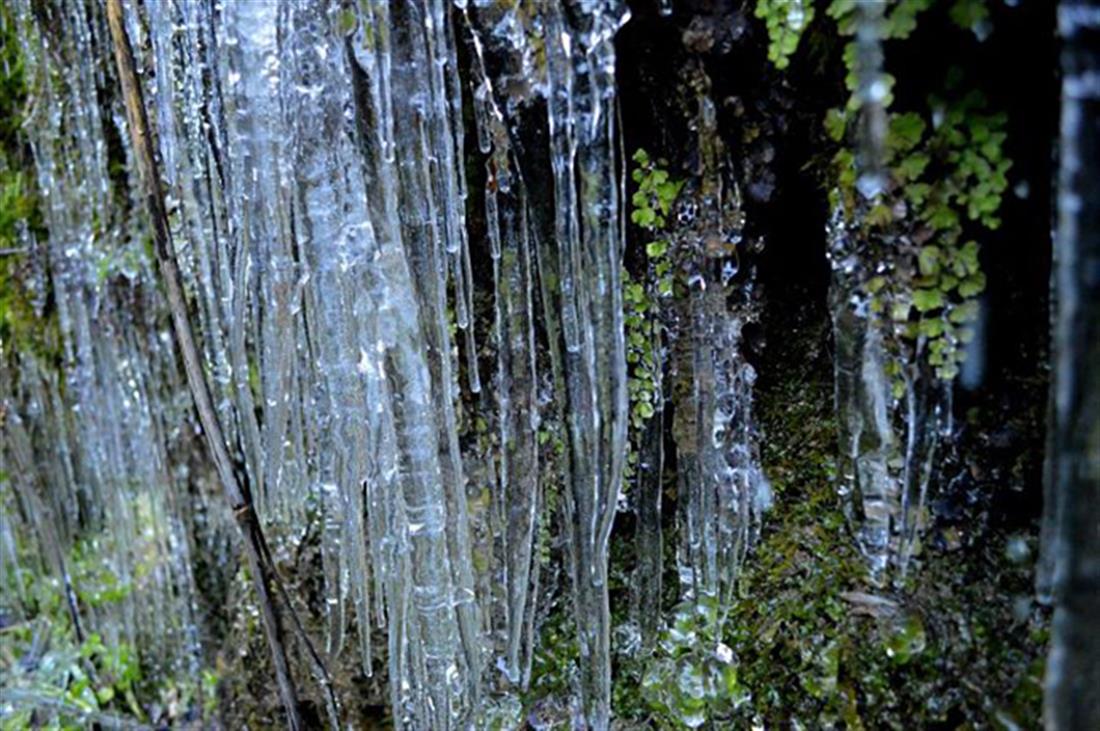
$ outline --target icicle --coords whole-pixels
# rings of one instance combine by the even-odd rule
[[[835,396],[840,445],[838,476],[841,495],[849,496],[854,506],[860,546],[868,561],[872,580],[882,581],[890,560],[890,544],[893,518],[900,513],[899,484],[889,465],[896,448],[896,439],[890,419],[890,384],[885,371],[885,352],[881,333],[869,318],[868,305],[858,295],[858,282],[865,272],[840,211],[835,211],[829,223],[828,234],[830,259],[834,267],[830,296],[835,344]]]
[[[614,35],[628,15],[618,3],[592,4],[567,21],[564,8],[555,3],[546,9],[547,104],[556,209],[555,232],[558,249],[561,322],[566,352],[564,373],[568,392],[567,420],[572,461],[569,495],[572,513],[571,550],[575,613],[581,651],[581,683],[585,721],[591,729],[606,729],[609,724],[610,678],[610,619],[607,601],[607,542],[617,505],[626,447],[627,402],[621,283],[622,231],[620,227],[614,105]]]
[[[857,83],[856,97],[860,104],[860,143],[857,153],[857,163],[859,170],[856,186],[865,199],[872,200],[885,190],[886,183],[885,158],[885,144],[887,129],[886,100],[889,90],[883,70],[882,32],[884,3],[871,2],[859,4],[856,39]]]
[[[1100,36],[1100,6],[1093,0],[1062,0],[1058,12],[1058,29],[1062,44],[1062,94],[1054,277],[1056,297],[1052,354],[1054,368],[1050,451],[1048,455],[1051,502],[1044,506],[1044,563],[1051,572],[1039,578],[1052,589],[1055,606],[1045,683],[1044,722],[1049,729],[1093,728],[1100,723],[1100,708],[1086,689],[1100,683],[1100,638],[1095,630],[1100,602],[1100,535],[1096,529],[1100,507],[1100,371],[1096,366],[1100,348],[1100,170],[1096,131],[1100,122],[1100,58],[1097,41]]]
[[[849,497],[848,510],[856,526],[860,548],[867,558],[871,582],[881,584],[904,577],[918,539],[937,448],[950,417],[948,390],[926,364],[923,338],[913,345],[899,344],[888,321],[873,310],[866,283],[888,264],[891,248],[902,245],[890,239],[860,240],[851,219],[864,216],[886,186],[885,156],[887,80],[883,72],[882,6],[870,2],[859,7],[856,44],[859,112],[859,133],[856,154],[858,199],[850,211],[838,203],[827,225],[828,253],[833,272],[830,296],[835,343],[835,393],[840,443],[839,480],[841,493]],[[895,403],[894,386],[900,387],[902,404]]]
[[[53,372],[32,353],[21,354],[18,379],[4,380],[4,399],[26,424],[25,443],[39,457],[22,472],[41,497],[44,515],[53,515],[50,543],[56,572],[61,572],[72,551],[95,550],[124,595],[99,607],[88,617],[89,631],[101,632],[106,642],[133,644],[151,675],[195,677],[200,662],[195,592],[183,519],[192,507],[181,497],[161,419],[180,412],[162,374],[175,371],[174,354],[138,336],[155,330],[160,311],[138,221],[120,218],[125,209],[111,204],[118,197],[130,197],[127,191],[114,191],[106,140],[110,127],[122,122],[110,66],[80,61],[109,55],[105,22],[99,7],[65,1],[56,6],[58,27],[37,28],[43,18],[21,2],[17,10],[28,26],[22,37],[31,82],[42,97],[34,123],[26,125],[49,233],[48,242],[34,253],[50,260],[49,276],[61,326],[64,388]],[[128,161],[130,152],[123,142],[122,156]]]
[[[463,185],[455,169],[457,129],[452,128],[454,103],[443,71],[453,53],[443,4],[432,2],[390,8],[385,2],[364,6],[353,48],[364,88],[357,97],[368,105],[363,118],[375,121],[362,129],[367,174],[375,183],[368,188],[369,207],[380,245],[375,271],[379,289],[376,304],[386,346],[386,360],[380,369],[392,383],[398,440],[402,448],[404,504],[394,505],[394,517],[407,516],[409,556],[387,569],[391,635],[391,688],[397,723],[448,728],[472,709],[480,690],[481,639],[474,598],[464,477],[458,451],[453,369],[446,311],[448,255],[463,248],[464,222],[459,197]],[[402,646],[409,601],[416,613],[409,628],[417,639]],[[402,149],[400,164],[395,164],[393,149]],[[413,584],[412,595],[405,595],[405,584]],[[396,571],[411,573],[410,583]]]
[[[672,213],[676,220],[670,232],[671,248],[686,273],[688,293],[665,320],[669,322],[672,347],[670,396],[675,406],[672,427],[677,453],[680,542],[676,555],[681,596],[687,600],[729,606],[740,567],[759,530],[761,515],[771,502],[770,486],[763,473],[753,412],[755,370],[747,360],[743,329],[758,316],[753,273],[743,235],[745,221],[740,192],[718,131],[716,107],[709,95],[710,81],[701,65],[689,69],[697,96],[696,121],[699,176],[686,182]]]
[[[525,199],[514,186],[510,195],[491,190],[486,191],[486,212],[491,232],[497,230],[497,215],[501,225],[494,237],[499,248],[494,260],[497,352],[498,356],[497,387],[502,452],[500,476],[502,503],[506,509],[504,549],[508,615],[505,673],[514,685],[521,680],[520,662],[526,630],[524,620],[529,599],[538,495],[537,432],[538,424],[532,298],[532,272]],[[506,199],[502,211],[497,207],[498,195]]]

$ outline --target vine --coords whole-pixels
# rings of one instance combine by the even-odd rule
[[[632,158],[637,165],[631,176],[638,188],[632,197],[631,220],[653,238],[645,247],[647,266],[641,282],[624,271],[624,324],[626,344],[626,358],[629,371],[628,392],[630,403],[630,429],[635,438],[643,432],[646,424],[655,415],[660,397],[660,362],[655,349],[659,347],[661,331],[658,299],[671,296],[673,291],[673,270],[670,242],[661,235],[667,224],[667,218],[684,182],[672,179],[665,168],[667,161],[653,160],[644,149],[638,149]],[[633,476],[637,455],[633,439],[627,456],[626,477]]]

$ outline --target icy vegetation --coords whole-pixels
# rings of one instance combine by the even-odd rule
[[[0,372],[0,728],[252,727],[433,729],[899,727],[911,697],[928,698],[921,720],[1031,727],[1047,614],[1030,598],[1032,526],[988,529],[999,471],[984,445],[1026,445],[1010,479],[1027,483],[1040,430],[1024,398],[1018,437],[989,438],[994,408],[972,398],[966,426],[955,423],[954,381],[982,382],[980,238],[997,229],[1009,169],[1006,116],[953,76],[920,104],[895,101],[886,43],[907,41],[932,0],[874,3],[769,0],[697,12],[666,1],[359,0],[352,2],[15,0],[3,13],[3,186]],[[1074,603],[1074,581],[1094,582],[1095,537],[1064,515],[1077,506],[1095,519],[1095,494],[1048,499],[1040,598],[1058,603],[1051,688],[1075,693],[1060,671],[1095,678],[1097,660],[1065,649],[1088,630],[1089,603]],[[817,178],[806,209],[825,276],[787,279],[773,252],[800,229],[775,181],[799,182],[782,140],[809,137]],[[1097,399],[1073,347],[1088,336],[1059,312],[1055,436],[1083,427],[1072,396]],[[782,73],[800,74],[799,43],[835,63],[837,93],[803,112]],[[1060,305],[1095,296],[1097,283],[1072,280],[1073,212],[1094,184],[1061,197]],[[1097,92],[1095,67],[1066,78],[1063,136],[1078,138]],[[958,2],[944,15],[956,30],[988,33],[985,3]],[[1062,33],[1096,33],[1094,5],[1063,11]],[[1016,602],[964,617],[986,588]],[[961,690],[940,681],[970,663],[982,678]],[[1061,162],[1067,181],[1095,145],[1083,143]],[[995,648],[981,643],[1011,613],[1015,626]],[[966,542],[966,570],[949,570]],[[967,575],[986,581],[966,595]]]

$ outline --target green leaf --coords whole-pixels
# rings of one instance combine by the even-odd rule
[[[930,159],[928,155],[921,153],[914,153],[901,161],[897,166],[897,174],[904,180],[913,180],[919,177],[928,166]]]
[[[829,110],[825,115],[824,124],[827,135],[835,142],[841,142],[844,138],[847,127],[848,118],[843,110],[834,108]]]
[[[678,195],[681,185],[678,181],[668,181],[667,182],[659,183],[657,187],[657,192],[659,203],[663,213],[667,214],[672,204]]]
[[[954,307],[949,314],[949,318],[951,322],[958,324],[969,322],[975,320],[978,314],[978,302],[972,299],[964,302]]]
[[[985,276],[982,272],[977,272],[961,282],[958,289],[961,296],[966,297],[973,297],[985,290],[986,283]]]
[[[668,246],[668,242],[661,240],[651,242],[646,245],[646,252],[648,257],[653,258],[657,258],[662,256],[667,252]]]
[[[919,13],[929,8],[934,0],[899,0],[886,19],[884,34],[885,38],[907,38],[916,27],[916,18]]]
[[[799,0],[757,0],[754,15],[764,21],[769,36],[768,57],[778,69],[785,69],[789,64],[789,58],[796,50],[805,29],[813,18],[815,9],[813,2],[803,2]]]
[[[631,220],[636,224],[642,227],[652,227],[656,219],[656,213],[650,208],[638,208],[633,211],[631,215]]]
[[[943,306],[944,302],[942,294],[938,289],[918,289],[913,292],[913,306],[920,312],[926,312]]]
[[[926,183],[914,183],[905,187],[904,192],[906,199],[915,206],[921,206],[927,198],[931,190],[931,185]]]
[[[963,264],[966,273],[972,274],[979,270],[979,244],[975,241],[969,241],[958,251],[958,258]]]
[[[924,122],[918,114],[914,112],[894,115],[890,118],[887,145],[896,152],[907,152],[917,145],[920,141],[926,126]]]
[[[866,215],[866,219],[869,224],[876,226],[883,226],[887,225],[893,221],[893,213],[892,208],[884,203],[878,203]]]
[[[950,206],[943,204],[932,209],[928,217],[928,223],[935,228],[941,230],[946,230],[954,228],[959,225],[959,219],[958,215]]]
[[[949,16],[954,23],[964,30],[971,30],[977,35],[981,29],[981,25],[989,19],[989,11],[984,0],[957,0],[949,11]]]
[[[921,274],[925,276],[933,276],[938,273],[940,269],[941,253],[940,249],[935,246],[924,246],[918,253],[918,265]]]
[[[922,319],[919,324],[919,333],[924,336],[931,338],[939,337],[944,331],[944,324],[942,320],[937,318],[931,318],[929,319]]]
[[[959,370],[956,364],[952,362],[953,363],[947,363],[937,369],[937,374],[941,379],[951,381],[958,375]]]

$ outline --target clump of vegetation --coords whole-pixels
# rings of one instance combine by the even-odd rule
[[[1011,598],[1030,595],[1030,566],[1003,560],[1011,538],[986,526],[967,551],[939,544],[922,549],[920,571],[911,575],[903,597],[880,592],[866,585],[864,563],[845,519],[845,499],[836,492],[831,384],[822,356],[828,352],[821,329],[783,322],[787,336],[782,353],[773,355],[782,364],[765,382],[758,398],[763,430],[772,437],[763,442],[764,460],[778,498],[752,561],[747,561],[723,637],[736,656],[739,681],[751,698],[740,709],[736,724],[807,728],[842,727],[853,729],[956,727],[965,723],[1007,728],[1024,727],[1039,716],[1044,620],[1031,604],[1023,613]],[[799,363],[792,353],[815,354]]]
[[[980,246],[974,234],[1000,226],[998,214],[1008,182],[1007,173],[1012,164],[1004,152],[1006,116],[989,110],[985,96],[978,90],[965,90],[963,72],[954,68],[945,80],[942,92],[928,96],[925,110],[893,111],[895,78],[884,73],[880,80],[885,89],[883,104],[887,109],[887,132],[885,143],[886,184],[868,200],[859,190],[854,145],[859,107],[855,41],[845,46],[846,86],[851,95],[845,107],[829,111],[824,124],[830,139],[845,144],[833,157],[831,203],[840,207],[858,237],[879,247],[874,257],[884,265],[862,283],[872,313],[885,321],[894,337],[894,346],[903,359],[923,358],[944,381],[956,377],[974,331],[968,326],[978,317],[978,297],[986,286],[979,260]],[[881,20],[882,39],[907,39],[916,28],[918,15],[932,5],[928,0],[910,0],[893,5]],[[836,21],[841,34],[851,36],[856,32],[857,6],[853,0],[834,0],[827,11]],[[965,27],[986,17],[974,9],[958,9],[966,3],[958,3],[951,10],[951,18]]]
[[[733,650],[722,641],[723,610],[716,597],[702,597],[682,602],[674,608],[670,625],[661,634],[653,658],[647,666],[642,682],[642,695],[662,723],[674,727],[698,728],[708,722],[722,721],[748,701],[749,693],[739,682]]]
[[[524,699],[524,705],[534,716],[565,723],[570,714],[566,700],[574,695],[577,678],[577,663],[580,657],[579,645],[569,602],[559,599],[546,605],[546,616],[540,627],[539,640],[535,645],[533,656],[530,688]]]
[[[779,69],[786,69],[789,65],[791,56],[796,52],[805,30],[815,16],[815,0],[757,0],[754,15],[765,23],[769,38],[768,59]]]
[[[674,279],[671,244],[664,234],[672,208],[683,186],[683,181],[672,179],[664,159],[653,160],[644,149],[638,149],[632,157],[636,165],[631,177],[638,187],[632,197],[631,220],[653,239],[644,245],[646,263],[644,272],[638,280],[624,270],[624,317],[630,410],[631,448],[627,456],[627,477],[633,474],[637,457],[636,440],[644,432],[646,424],[655,414],[662,396],[659,351],[661,340],[660,300],[672,296]]]
[[[974,332],[967,326],[977,318],[979,296],[985,289],[985,277],[979,265],[979,242],[965,235],[970,224],[994,230],[1001,223],[997,215],[1007,184],[1006,175],[1011,163],[1003,154],[1005,116],[986,112],[985,98],[977,91],[948,102],[936,97],[929,100],[930,124],[917,112],[890,115],[886,144],[888,179],[886,190],[862,213],[855,212],[863,203],[857,190],[854,155],[849,148],[840,149],[834,158],[837,186],[833,197],[859,229],[861,236],[883,243],[887,272],[872,275],[864,284],[872,313],[885,317],[901,344],[927,341],[927,361],[942,379],[953,380]],[[833,114],[827,122],[830,135],[839,142],[851,125],[845,115]],[[948,89],[953,90],[959,85],[957,77],[948,80]]]
[[[0,606],[0,628],[5,640],[0,645],[0,682],[11,694],[12,711],[0,719],[0,729],[6,731],[31,727],[64,730],[86,728],[90,724],[176,722],[201,707],[206,715],[214,711],[216,673],[204,669],[198,683],[186,676],[143,672],[143,655],[128,641],[91,632],[81,639],[73,623],[62,579],[36,577],[29,571],[5,571],[3,590],[5,600]],[[149,567],[138,566],[133,581],[123,581],[103,557],[102,548],[110,536],[86,536],[63,557],[81,611],[86,615],[111,616],[121,611]],[[31,561],[34,554],[27,536],[16,536],[16,561]]]
[[[6,6],[0,9],[0,347],[1,351],[53,355],[58,352],[56,324],[43,317],[42,305],[46,293],[33,291],[28,285],[30,260],[26,247],[30,236],[42,233],[42,221],[33,179],[33,165],[23,128],[28,92],[25,63],[13,10]]]

